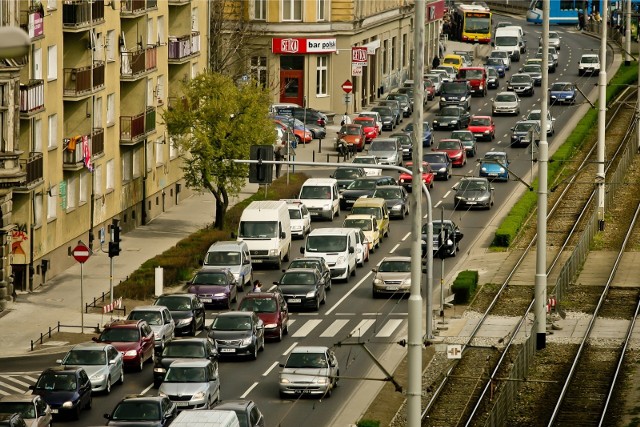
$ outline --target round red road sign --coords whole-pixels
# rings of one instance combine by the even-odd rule
[[[350,80],[346,80],[342,85],[341,87],[345,93],[351,93],[353,89],[353,86],[351,81]]]
[[[84,263],[85,262],[89,259],[90,255],[90,251],[88,247],[83,244],[79,244],[73,249],[72,254],[75,260],[80,263]]]

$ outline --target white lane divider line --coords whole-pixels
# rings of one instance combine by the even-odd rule
[[[383,337],[390,337],[395,330],[403,321],[403,319],[391,319],[380,330],[376,335],[376,337],[382,338]]]
[[[347,319],[340,319],[335,321],[319,336],[322,337],[333,337],[351,320]]]
[[[287,355],[296,347],[298,343],[296,342],[295,342],[286,350],[282,354],[282,356],[286,356]]]
[[[153,386],[153,383],[151,384],[143,390],[142,391],[140,394],[145,395],[150,391]]]
[[[245,393],[240,396],[241,399],[247,398],[246,397],[258,384],[258,382],[254,382],[245,392]]]
[[[292,334],[292,337],[302,337],[306,336],[317,326],[321,323],[321,319],[313,319],[306,322],[305,323],[302,327]]]
[[[450,190],[446,192],[442,198],[445,199],[450,195],[451,191]]]
[[[390,253],[394,253],[396,249],[401,245],[399,243],[395,245],[389,252]]]
[[[406,241],[406,240],[411,234],[412,233],[407,233],[401,240],[402,242]]]
[[[270,372],[274,369],[279,365],[279,362],[275,362],[261,375],[264,377],[268,376]]]
[[[372,273],[370,272],[367,274],[355,285],[339,300],[329,309],[327,310],[325,314],[328,315],[332,313],[340,304],[354,292],[358,289],[359,286],[367,280]]]

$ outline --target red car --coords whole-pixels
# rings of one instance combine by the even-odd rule
[[[435,87],[433,83],[430,79],[426,79],[424,80],[425,84],[425,95],[429,101],[434,99],[435,95]]]
[[[359,124],[363,127],[365,135],[365,143],[369,143],[378,136],[378,131],[376,123],[373,118],[361,117],[357,117],[353,120],[353,124]]]
[[[358,152],[364,149],[366,137],[364,131],[363,126],[360,124],[354,123],[356,124],[346,124],[342,126],[338,132],[338,140],[342,139],[348,144],[354,144]]]
[[[142,372],[144,363],[148,360],[153,361],[154,351],[154,334],[151,328],[145,320],[117,320],[106,325],[99,337],[94,337],[92,341],[103,343],[108,343],[112,345],[123,354],[123,361],[125,366],[135,367]]]
[[[463,167],[466,163],[467,158],[466,155],[466,150],[462,142],[458,139],[441,139],[436,147],[432,151],[443,152],[447,153],[452,162],[452,166],[457,167]]]
[[[469,125],[468,130],[472,132],[476,138],[477,141],[482,139],[490,141],[495,139],[495,125],[493,120],[491,116],[481,116],[475,115],[471,117]]]
[[[435,174],[432,170],[430,164],[426,162],[422,162],[423,171],[422,176],[423,181],[425,185],[428,189],[432,189],[435,177]],[[409,193],[412,189],[412,175],[404,172],[399,175],[398,183],[405,188]],[[410,170],[412,167],[412,162],[405,162],[403,166]]]
[[[281,341],[283,336],[288,333],[289,316],[288,307],[284,298],[280,292],[250,292],[241,301],[238,306],[238,310],[243,311],[252,311],[264,322],[264,337]]]

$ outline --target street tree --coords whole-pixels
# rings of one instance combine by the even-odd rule
[[[257,144],[273,145],[276,139],[275,127],[268,116],[269,101],[267,91],[254,81],[250,81],[246,84],[236,85],[230,77],[217,73],[205,72],[184,83],[181,100],[175,103],[162,114],[172,141],[179,150],[183,159],[184,176],[187,187],[197,191],[208,191],[215,197],[215,228],[222,229],[230,197],[236,196],[245,184],[248,176],[248,166],[234,163],[231,159],[249,159],[250,145]]]

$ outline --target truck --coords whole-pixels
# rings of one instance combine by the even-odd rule
[[[459,69],[458,77],[459,79],[468,81],[471,87],[471,91],[472,95],[478,95],[484,97],[487,93],[487,70],[483,67],[463,67]]]

